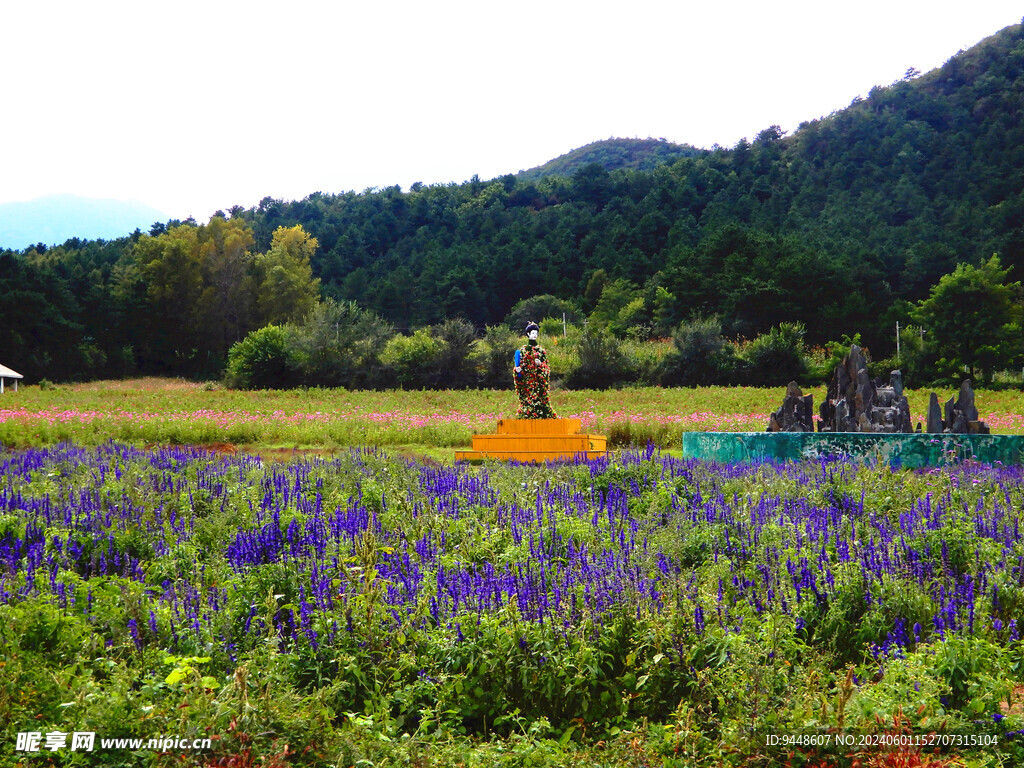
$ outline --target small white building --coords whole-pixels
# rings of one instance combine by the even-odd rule
[[[5,379],[12,379],[14,382],[14,391],[17,391],[18,387],[18,380],[23,378],[23,375],[1,364],[0,365],[0,394],[4,394],[4,389]]]

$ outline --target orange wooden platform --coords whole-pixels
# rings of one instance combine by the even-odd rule
[[[603,456],[606,451],[606,436],[578,434],[581,424],[580,419],[505,419],[498,422],[497,434],[473,435],[473,450],[456,450],[455,461],[477,461],[488,458],[526,462],[540,462],[559,459],[569,459],[582,454],[588,459]]]

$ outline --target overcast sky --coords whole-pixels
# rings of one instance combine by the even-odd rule
[[[1007,0],[812,2],[692,2],[519,0],[515,2],[428,0],[289,1],[155,0],[60,2],[8,0],[0,4],[0,63],[3,115],[0,131],[0,204],[55,193],[142,201],[175,218],[207,219],[216,209],[254,205],[264,196],[293,200],[317,191],[332,193],[383,186],[461,182],[478,173],[483,180],[535,166],[584,144],[609,137],[657,137],[703,147],[732,145],[775,123],[791,133],[800,124],[844,107],[875,85],[897,81],[911,66],[925,72],[1004,27],[1021,22],[1024,4]]]

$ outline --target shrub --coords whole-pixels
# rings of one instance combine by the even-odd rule
[[[782,323],[766,333],[759,336],[745,346],[740,352],[743,364],[741,377],[746,384],[754,386],[785,386],[789,382],[803,377],[807,370],[803,338],[805,331],[802,323]]]
[[[862,346],[861,333],[855,333],[853,337],[843,334],[840,341],[830,341],[822,347],[815,347],[806,351],[805,360],[807,369],[806,376],[809,384],[817,384],[831,382],[834,376],[836,367],[840,365],[845,357],[849,352],[852,345]]]
[[[485,338],[477,347],[477,355],[478,367],[481,372],[481,384],[487,388],[509,389],[513,387],[512,371],[514,351],[522,344],[521,337],[506,326],[487,326]]]
[[[394,331],[388,323],[370,311],[361,308],[354,302],[339,302],[330,299],[317,304],[293,334],[303,382],[310,386],[343,387],[352,388],[372,386],[379,381],[381,374],[379,355]]]
[[[563,325],[563,321],[561,317],[546,317],[539,322],[540,334],[541,337],[550,337],[561,336],[566,329],[567,323]]]
[[[580,312],[575,303],[570,300],[561,299],[549,294],[542,294],[523,299],[516,303],[505,319],[505,323],[515,332],[522,333],[529,322],[538,322],[544,318],[557,318],[560,322],[564,313],[568,322],[577,322],[580,318]]]
[[[390,376],[403,387],[411,385],[420,386],[428,386],[430,381],[436,377],[440,361],[445,352],[445,345],[433,335],[429,329],[421,329],[409,336],[398,335],[389,340],[380,354],[380,360],[389,370]]]
[[[640,299],[639,307],[642,313],[643,301],[636,287],[626,279],[618,279],[608,283],[604,286],[596,306],[589,319],[591,323],[603,327],[610,327],[614,325],[621,331],[619,319],[620,314],[625,310],[627,319],[637,313],[637,305],[632,303]]]
[[[708,318],[699,318],[681,324],[674,335],[674,349],[664,357],[657,373],[658,383],[674,386],[698,386],[727,383],[735,379],[737,360],[733,345],[723,337],[721,322],[715,316]]]
[[[291,330],[283,326],[269,325],[250,333],[243,339],[233,345],[229,351],[225,379],[228,387],[246,389],[267,389],[294,386],[298,381],[298,360],[295,354]]]
[[[476,376],[471,356],[476,338],[475,327],[470,323],[461,319],[449,319],[432,329],[442,346],[437,363],[435,385],[448,389],[460,389],[472,386],[475,382]]]
[[[616,316],[610,321],[608,327],[611,332],[618,335],[628,335],[633,338],[640,339],[650,338],[653,326],[650,321],[650,313],[647,309],[643,296],[637,296],[620,309]]]
[[[582,336],[577,348],[579,364],[567,374],[565,386],[572,389],[602,389],[631,380],[634,373],[618,339],[606,331],[589,326]]]
[[[674,346],[670,340],[639,341],[629,338],[622,345],[623,351],[629,363],[629,367],[634,373],[634,381],[639,384],[647,386],[652,386],[659,383],[661,370],[667,358],[674,350]]]
[[[929,352],[922,328],[914,326],[905,326],[900,331],[900,354],[898,359],[892,358],[892,364],[902,371],[904,386],[920,387],[940,378],[939,373],[935,366],[935,355]],[[889,371],[885,371],[887,377]]]

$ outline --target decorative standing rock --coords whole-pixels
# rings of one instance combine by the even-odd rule
[[[936,393],[932,392],[929,399],[929,404],[927,418],[927,426],[926,431],[929,433],[943,433],[943,421],[941,411]]]
[[[895,396],[897,400],[903,397],[903,392],[902,375],[900,370],[893,370],[890,374],[890,386],[893,390]]]
[[[780,409],[771,415],[767,431],[772,432],[813,432],[813,395],[804,396],[796,382],[790,382],[787,388],[785,399]]]
[[[965,419],[969,422],[978,420],[979,413],[975,405],[975,395],[968,379],[962,382],[957,403],[957,408],[962,412]]]
[[[850,351],[836,368],[832,381],[828,385],[826,397],[819,409],[818,430],[824,432],[909,433],[914,431],[909,404],[904,392],[901,370],[891,370],[888,386],[873,382],[868,375],[866,361],[860,347],[851,344]],[[975,395],[968,379],[961,386],[957,397],[949,399],[941,409],[936,393],[930,393],[925,432],[929,433],[990,434],[989,426],[979,419],[979,413],[975,405]],[[796,383],[792,381],[788,386],[783,406],[770,417],[768,431],[813,431],[811,396],[804,397]],[[916,432],[920,433],[922,425],[918,422]]]
[[[950,398],[946,405],[946,420],[944,426],[944,431],[955,434],[990,434],[990,430],[987,424],[979,419],[979,414],[975,404],[975,396],[969,380],[964,380],[961,385],[957,399]]]

